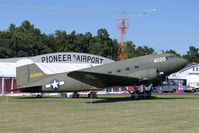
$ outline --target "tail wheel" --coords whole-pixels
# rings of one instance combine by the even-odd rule
[[[39,94],[35,97],[39,98],[42,98],[42,95]]]

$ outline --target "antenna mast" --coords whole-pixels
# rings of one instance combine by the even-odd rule
[[[117,60],[123,60],[127,58],[128,58],[127,55],[128,53],[126,39],[126,28],[127,30],[129,26],[128,21],[128,19],[126,18],[120,18],[116,20],[120,20],[122,22],[119,24],[117,24],[117,27],[121,30],[120,33],[120,41],[118,51],[118,55]]]

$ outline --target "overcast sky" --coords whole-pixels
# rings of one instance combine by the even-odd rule
[[[199,47],[199,7],[199,0],[120,0],[122,1],[114,0],[0,0],[0,30],[7,30],[11,23],[19,26],[23,20],[27,20],[34,24],[36,28],[40,28],[41,32],[46,34],[53,33],[57,30],[64,30],[68,33],[70,33],[74,30],[78,33],[90,32],[94,35],[96,35],[98,29],[103,28],[107,29],[111,38],[120,40],[120,32],[116,26],[117,22],[116,19],[124,16],[129,19],[129,28],[127,32],[127,40],[134,42],[136,46],[141,45],[145,45],[154,48],[159,53],[163,50],[173,49],[181,54],[185,54],[191,44],[196,47]],[[125,11],[124,15],[121,14]]]

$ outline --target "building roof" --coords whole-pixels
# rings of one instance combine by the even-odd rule
[[[15,63],[20,60],[23,59],[29,59],[36,63],[83,63],[100,64],[104,64],[112,62],[115,62],[112,60],[101,56],[84,53],[70,52],[62,52],[60,53],[52,53],[40,55],[30,57],[26,57],[12,58],[0,59],[0,62],[4,62]]]
[[[64,52],[60,53],[53,53],[35,56],[30,57],[10,58],[4,59],[0,59],[0,77],[16,77],[16,67],[31,63],[35,63],[47,74],[51,74],[65,72],[81,69],[82,69],[94,66],[105,64],[109,63],[114,62],[113,60],[103,57],[95,55],[83,53],[67,52]]]
[[[194,67],[199,67],[199,63],[197,64],[198,63],[194,63],[192,64],[188,64],[186,67],[179,71],[179,73],[181,73],[188,70],[189,69],[193,68]]]

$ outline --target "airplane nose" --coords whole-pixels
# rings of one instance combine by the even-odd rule
[[[180,65],[183,69],[188,63],[189,62],[185,59],[181,58],[179,59]]]

